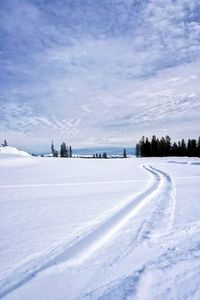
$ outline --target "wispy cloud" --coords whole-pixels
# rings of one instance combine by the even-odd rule
[[[159,1],[115,0],[90,1],[72,0],[68,1],[60,0],[49,1],[37,0],[3,0],[0,8],[1,64],[0,85],[1,90],[0,101],[0,134],[3,139],[6,134],[14,144],[18,142],[18,137],[21,133],[32,145],[43,142],[44,148],[53,137],[59,142],[67,138],[76,146],[103,144],[131,144],[143,134],[161,134],[165,131],[175,137],[199,134],[200,98],[199,78],[200,52],[200,3],[196,0]]]

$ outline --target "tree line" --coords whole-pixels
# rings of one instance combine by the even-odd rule
[[[51,148],[51,152],[53,157],[58,157],[60,153],[60,157],[71,158],[72,158],[72,148],[71,146],[67,146],[65,142],[62,143],[60,147],[60,150],[59,153],[57,149],[56,151],[54,144],[52,140]]]
[[[104,153],[97,153],[93,154],[92,158],[104,158],[105,159],[109,157],[112,157],[112,155],[110,156],[108,156],[107,152],[102,152]],[[127,158],[127,152],[125,147],[123,150],[123,152],[121,157],[123,158]]]
[[[150,141],[147,137],[143,136],[140,141],[136,144],[136,157],[148,157],[177,156],[183,156],[196,157],[200,157],[200,136],[197,140],[195,139],[188,139],[187,142],[183,139],[177,142],[171,142],[171,138],[167,135],[167,136],[160,139],[153,135]]]
[[[104,153],[99,153],[93,154],[93,156],[91,157],[96,158],[104,158],[104,159],[108,158],[108,156],[106,152],[102,152]]]

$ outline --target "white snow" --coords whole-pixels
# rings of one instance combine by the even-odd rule
[[[0,191],[1,195],[0,226],[0,298],[9,300],[82,299],[200,299],[200,204],[199,200],[200,166],[200,158],[174,158],[120,159],[73,159],[20,157],[15,155],[17,150],[8,150],[7,154],[0,152]]]
[[[5,158],[7,155],[7,157],[9,156],[10,158],[14,156],[17,157],[15,156],[27,157],[31,155],[27,153],[27,152],[16,149],[15,147],[6,146],[4,147],[0,147],[0,158]]]

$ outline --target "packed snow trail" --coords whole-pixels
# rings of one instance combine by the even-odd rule
[[[135,224],[135,228],[132,234],[132,242],[131,249],[125,251],[121,259],[128,255],[129,252],[134,250],[137,246],[143,242],[143,241],[152,237],[160,238],[167,233],[172,229],[175,211],[176,199],[176,189],[175,184],[173,178],[166,173],[154,167],[150,166],[146,170],[156,171],[160,176],[161,183],[159,187],[156,192],[156,196],[154,196],[153,201],[150,202],[151,206],[147,207],[147,211],[143,213],[143,218],[139,220],[138,224]],[[143,166],[145,169],[147,168]]]
[[[63,245],[60,247],[53,248],[46,252],[39,257],[20,266],[4,280],[0,284],[0,299],[14,290],[28,282],[40,272],[55,265],[63,263],[67,266],[70,266],[80,264],[88,258],[116,234],[118,233],[125,224],[152,200],[156,200],[159,194],[166,193],[172,181],[168,174],[161,171],[150,166],[143,166],[153,177],[153,184],[145,191],[137,196],[129,203],[112,216],[111,218],[87,235],[77,241],[71,245]],[[155,227],[153,223],[151,223],[151,227]],[[162,206],[159,211],[163,210]],[[149,227],[150,223],[147,222]],[[163,199],[159,199],[159,201]]]
[[[161,235],[161,236],[167,232],[172,229],[174,217],[176,201],[176,189],[175,184],[173,178],[166,173],[154,167],[150,166],[151,169],[157,172],[161,175],[162,185],[162,189],[160,189],[153,209],[149,215],[149,218],[145,225],[148,231],[148,235],[152,234],[157,235]]]

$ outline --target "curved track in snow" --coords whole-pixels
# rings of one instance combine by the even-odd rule
[[[145,170],[149,172],[152,176],[152,184],[142,193],[135,197],[131,201],[97,228],[85,236],[76,241],[70,245],[63,244],[62,246],[52,248],[45,252],[39,257],[26,263],[21,265],[15,270],[5,279],[0,284],[0,299],[29,281],[42,271],[56,265],[63,263],[68,266],[80,264],[88,258],[102,246],[106,244],[110,239],[120,232],[123,226],[149,203],[153,200],[155,203],[148,219],[142,224],[137,237],[138,244],[145,237],[151,233],[159,234],[166,225],[165,221],[167,218],[167,224],[172,224],[173,220],[174,202],[173,193],[174,195],[174,187],[173,182],[170,176],[164,172],[150,166],[143,166]]]

